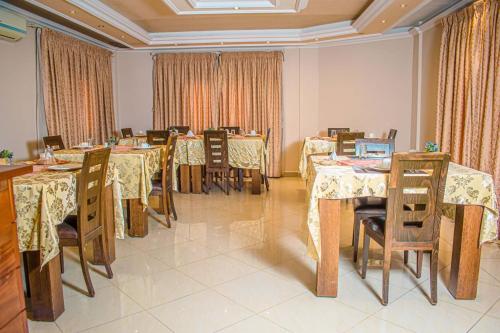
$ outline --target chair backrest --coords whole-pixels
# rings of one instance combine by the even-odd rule
[[[387,214],[385,235],[386,242],[392,242],[392,247],[403,245],[427,246],[431,248],[439,244],[440,220],[442,213],[442,205],[450,155],[446,153],[393,153],[388,189]]]
[[[338,155],[355,156],[356,152],[355,147],[355,140],[364,138],[365,132],[339,132],[337,135],[336,154]]]
[[[78,236],[83,243],[98,236],[103,227],[102,212],[102,202],[104,198],[105,183],[106,179],[108,164],[111,148],[102,149],[90,151],[85,153],[82,167],[78,184]]]
[[[121,129],[122,137],[125,138],[132,138],[134,136],[133,133],[132,128],[123,128]]]
[[[229,169],[228,148],[227,132],[223,130],[210,130],[204,132],[205,165],[206,171],[210,172],[219,171],[226,171]]]
[[[43,137],[44,147],[48,147],[47,146],[51,147],[54,151],[66,149],[65,148],[61,135],[56,135],[54,136],[49,136]]]
[[[222,126],[218,128],[220,129],[219,130],[229,131],[230,133],[234,131],[235,134],[239,134],[240,130],[240,127],[236,126]]]
[[[187,134],[189,132],[190,128],[191,127],[187,126],[176,125],[174,126],[170,126],[169,129],[170,131],[174,131],[177,130],[177,132],[183,134]]]
[[[328,128],[328,136],[330,137],[334,137],[332,136],[336,135],[341,132],[350,132],[350,128]]]
[[[169,131],[165,130],[149,130],[145,133],[147,133],[147,140],[148,144],[153,145],[166,145],[168,141],[169,135]]]
[[[396,138],[397,130],[395,129],[390,129],[388,136],[388,139],[394,139]]]
[[[356,156],[360,156],[361,150],[361,145],[365,145],[367,154],[381,154],[389,156],[393,153],[395,148],[394,139],[390,139],[368,138],[363,139],[355,139],[355,148]]]
[[[162,185],[164,192],[172,186],[173,179],[174,165],[174,159],[176,147],[177,140],[178,136],[176,135],[170,135],[168,139],[168,143],[167,144],[163,162],[162,175]]]
[[[271,133],[271,128],[268,128],[266,132],[265,145],[266,150],[268,147],[269,142]]]

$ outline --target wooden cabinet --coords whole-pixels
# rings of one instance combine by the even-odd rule
[[[28,332],[24,294],[22,285],[20,263],[17,235],[17,230],[15,222],[15,212],[12,182],[13,177],[28,173],[32,171],[32,167],[28,166],[0,166],[0,310],[0,333],[9,333]]]

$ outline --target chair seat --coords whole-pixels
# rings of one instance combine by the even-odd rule
[[[77,216],[75,215],[71,215],[67,217],[66,217],[62,224],[57,225],[57,229],[58,235],[60,239],[76,239],[78,238],[77,227]]]

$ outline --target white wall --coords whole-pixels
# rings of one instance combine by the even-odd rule
[[[36,79],[35,34],[33,29],[29,29],[26,37],[18,42],[0,41],[0,149],[8,149],[14,152],[14,159],[24,159],[34,157],[37,145],[36,97]]]
[[[323,48],[319,49],[319,131],[326,133],[327,127],[347,127],[375,134],[377,136],[386,135],[390,128],[398,129],[398,134],[396,142],[396,150],[406,150],[410,149],[411,131],[412,95],[412,55],[413,45],[411,37],[397,39]]]

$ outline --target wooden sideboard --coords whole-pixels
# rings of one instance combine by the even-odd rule
[[[0,166],[0,310],[0,333],[9,333],[28,332],[26,311],[23,287],[21,277],[20,261],[17,234],[17,230],[15,222],[15,212],[12,181],[13,177],[28,173],[32,171],[32,166]]]

